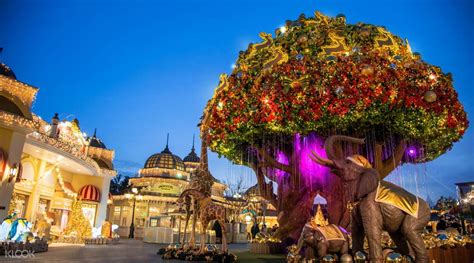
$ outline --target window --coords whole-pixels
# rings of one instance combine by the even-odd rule
[[[85,218],[90,222],[91,226],[94,226],[96,213],[96,209],[97,205],[93,204],[82,204],[82,211],[84,215]]]
[[[159,222],[159,219],[155,218],[151,218],[150,221],[150,227],[157,227]]]
[[[135,225],[139,227],[143,227],[145,226],[145,222],[148,215],[148,207],[146,206],[140,205],[136,207],[135,216],[136,216],[135,221]]]
[[[112,224],[120,225],[120,219],[121,207],[119,206],[115,206],[114,208],[112,220]]]
[[[14,211],[20,216],[18,217],[25,217],[27,204],[28,202],[28,196],[21,194],[14,193],[12,199],[13,204],[14,202],[15,207]]]
[[[130,210],[129,207],[125,206],[123,206],[122,209],[121,218],[121,222],[120,226],[128,226],[127,222],[129,210]]]

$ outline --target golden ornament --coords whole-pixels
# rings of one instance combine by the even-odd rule
[[[373,74],[374,73],[374,69],[371,65],[367,65],[367,64],[363,66],[361,72],[363,75],[368,76]]]
[[[429,103],[435,102],[437,99],[437,95],[434,91],[431,90],[427,91],[424,95],[424,100]]]

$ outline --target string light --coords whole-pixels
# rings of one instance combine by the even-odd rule
[[[4,76],[0,75],[0,81],[3,85],[0,85],[0,91],[4,91],[19,99],[22,102],[30,108],[32,104],[35,99],[38,89],[25,84],[16,80],[8,78]]]
[[[63,178],[60,170],[59,167],[56,166],[55,168],[57,175],[58,180],[60,185],[62,189],[65,193],[68,196],[74,199],[76,199],[78,194],[72,191],[66,187],[65,186]]]
[[[37,124],[33,121],[20,116],[9,113],[4,111],[0,111],[0,122],[1,122],[9,126],[16,126],[30,128],[36,128]]]

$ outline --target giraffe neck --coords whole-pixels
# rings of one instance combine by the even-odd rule
[[[208,169],[208,164],[207,147],[207,139],[206,132],[203,132],[202,136],[201,151],[201,164],[200,162],[201,168],[202,170],[207,171]]]
[[[208,197],[204,198],[198,201],[199,202],[199,206],[202,208],[207,206],[211,201],[212,203],[211,197]]]

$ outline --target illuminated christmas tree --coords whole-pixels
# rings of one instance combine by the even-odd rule
[[[82,202],[78,200],[73,203],[72,208],[71,214],[69,217],[67,225],[64,230],[64,234],[67,235],[74,236],[81,240],[92,237],[92,227],[90,223],[83,214],[82,209]]]

